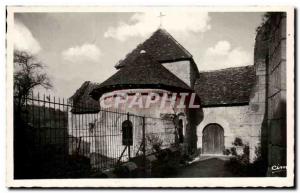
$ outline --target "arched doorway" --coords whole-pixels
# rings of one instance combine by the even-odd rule
[[[203,154],[222,154],[224,149],[224,131],[222,127],[220,125],[216,124],[209,124],[203,129],[202,142]]]

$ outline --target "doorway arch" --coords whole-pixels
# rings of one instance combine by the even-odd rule
[[[202,141],[203,154],[222,154],[224,149],[224,130],[219,124],[213,123],[212,124],[208,124],[203,130]]]

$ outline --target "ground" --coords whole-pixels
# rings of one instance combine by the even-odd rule
[[[218,158],[207,158],[209,159],[205,159],[198,161],[194,162],[191,164],[185,167],[180,168],[176,175],[172,177],[238,177],[236,176],[226,169],[225,164],[226,160],[225,160]]]

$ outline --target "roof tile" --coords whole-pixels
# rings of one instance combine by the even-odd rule
[[[185,59],[191,59],[192,55],[182,46],[165,30],[163,29],[159,29],[153,33],[148,39],[141,44],[140,44],[132,51],[128,54],[126,55],[125,59],[120,61],[116,66],[116,68],[120,68],[131,64],[139,54],[141,50],[144,50],[159,62],[169,61],[173,61]]]
[[[69,98],[69,100],[72,104],[71,103],[72,107],[71,112],[76,113],[94,113],[99,112],[100,108],[99,102],[98,101],[93,99],[89,94],[97,85],[96,83],[93,83],[89,81],[85,81],[81,86],[74,94],[74,95]]]
[[[256,79],[255,73],[254,66],[246,66],[244,67],[229,68],[220,70],[204,72],[200,72],[199,78],[196,82],[194,88],[199,97],[200,97],[202,106],[207,106],[230,105],[248,103],[250,99],[250,95]]]
[[[131,63],[130,65],[120,69],[113,75],[94,89],[91,93],[94,99],[98,99],[103,93],[108,92],[119,89],[138,88],[163,88],[167,90],[174,91],[191,91],[192,89],[180,79],[155,60],[149,54],[145,53],[140,53]]]

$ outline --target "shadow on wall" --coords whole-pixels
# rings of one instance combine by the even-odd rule
[[[271,167],[271,176],[286,176],[286,170],[283,170],[279,172],[276,172],[272,171],[272,166],[286,166],[286,160],[287,154],[286,156],[287,137],[286,132],[287,128],[286,115],[286,101],[281,99],[280,102],[277,107],[273,112],[273,115],[274,119],[269,120],[269,137],[270,135],[269,144],[269,151],[268,155],[269,159],[268,164],[269,162],[269,167]],[[276,117],[280,117],[279,119]]]
[[[262,121],[261,130],[261,138],[260,151],[258,150],[256,150],[256,156],[255,161],[258,161],[258,159],[261,163],[261,169],[263,170],[262,173],[267,174],[268,164],[268,128],[268,111],[266,110],[264,114],[263,123]],[[267,102],[265,108],[266,109],[268,109]]]
[[[279,171],[275,171],[277,172],[272,171],[272,166],[286,166],[286,146],[287,140],[286,131],[287,127],[286,118],[286,100],[281,100],[278,105],[276,105],[277,109],[273,110],[274,106],[265,109],[270,109],[266,111],[261,129],[261,135],[262,139],[261,146],[261,152],[257,152],[257,160],[262,162],[264,166],[263,168],[268,176],[282,176],[282,177],[286,176],[286,170]],[[276,118],[272,119],[272,118],[268,120],[268,115],[269,111],[273,111],[273,117],[281,117],[280,119]],[[267,106],[271,104],[266,103]]]
[[[197,134],[197,126],[203,121],[204,117],[203,109],[201,108],[197,108],[199,109],[189,109],[188,114],[189,120],[187,127],[189,132],[187,132],[187,138],[188,150],[190,154],[195,154],[197,151],[197,139],[198,141]]]

